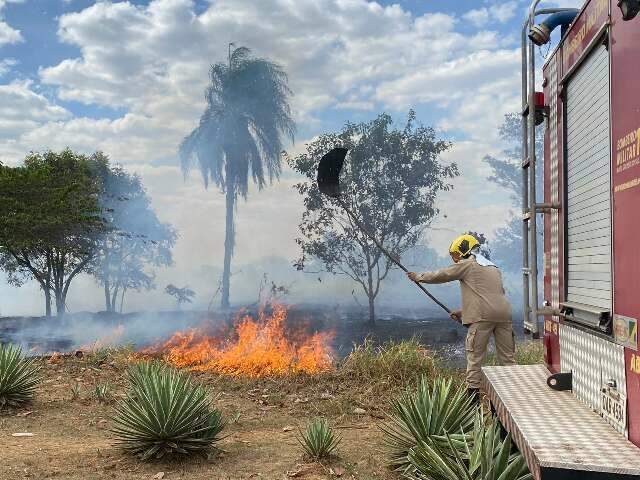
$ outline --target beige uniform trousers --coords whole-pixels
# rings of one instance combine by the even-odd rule
[[[468,388],[481,388],[482,382],[482,374],[481,369],[484,358],[486,354],[489,340],[492,335],[494,336],[498,365],[515,365],[515,340],[511,322],[502,322],[480,321],[469,324],[465,344],[467,363],[467,384]]]

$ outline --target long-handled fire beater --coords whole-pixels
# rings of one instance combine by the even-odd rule
[[[363,224],[348,206],[340,196],[340,174],[348,149],[339,147],[333,149],[323,156],[319,164],[318,171],[317,181],[320,192],[334,199],[345,211],[361,231],[374,242],[377,247],[395,264],[406,273],[408,270],[398,259],[387,250]],[[449,314],[451,314],[451,310],[436,298],[420,283],[414,282],[426,295]]]

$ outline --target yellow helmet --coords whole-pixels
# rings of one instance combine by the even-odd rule
[[[451,244],[449,250],[450,254],[456,253],[460,254],[463,258],[468,256],[473,248],[478,245],[479,245],[479,241],[473,236],[469,234],[465,234],[456,238]]]

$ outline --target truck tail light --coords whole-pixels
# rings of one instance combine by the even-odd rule
[[[536,126],[541,124],[544,122],[544,118],[548,115],[548,107],[545,106],[545,98],[543,92],[535,92],[535,122]]]

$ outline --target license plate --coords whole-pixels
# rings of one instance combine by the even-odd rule
[[[624,432],[626,428],[626,397],[620,392],[610,390],[605,388],[602,392],[601,397],[601,415],[613,426],[620,432]]]

